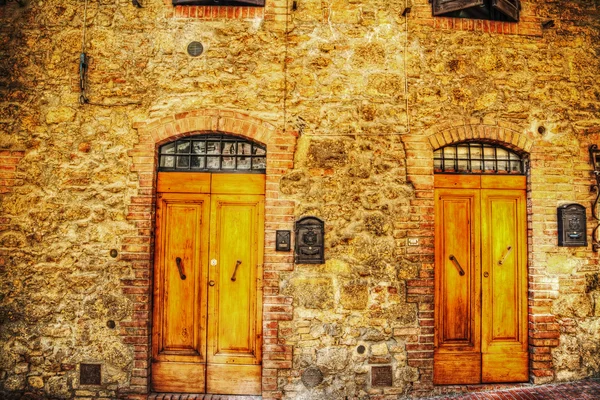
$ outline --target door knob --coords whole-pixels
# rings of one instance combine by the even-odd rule
[[[215,286],[215,281],[214,280],[210,280],[209,282],[209,286]]]
[[[488,276],[489,278],[489,274],[487,271],[483,273],[483,276],[487,278]]]

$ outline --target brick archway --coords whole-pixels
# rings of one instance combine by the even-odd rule
[[[434,190],[433,151],[447,145],[465,141],[481,141],[499,144],[519,153],[537,154],[534,145],[536,136],[533,132],[508,122],[476,119],[467,119],[434,126],[424,131],[407,136],[405,141],[407,158],[407,179],[415,187],[415,197],[411,202],[411,206],[418,208],[423,216],[416,227],[408,232],[408,236],[423,238],[428,245],[413,248],[415,261],[419,262],[421,266],[418,278],[407,281],[407,301],[419,304],[418,326],[415,330],[414,343],[407,344],[407,356],[409,365],[419,368],[421,378],[413,386],[413,393],[417,395],[444,394],[446,387],[433,387],[434,285],[434,249],[431,240],[434,235],[433,213],[434,209]],[[552,348],[557,346],[560,333],[554,315],[536,312],[530,308],[529,317],[529,329],[530,379],[535,383],[547,382],[553,375]],[[529,300],[546,297],[542,281],[532,268],[531,252],[529,258]],[[527,231],[531,243],[531,225]],[[531,215],[532,209],[528,205],[528,214]],[[531,198],[530,191],[527,198]]]
[[[275,229],[290,229],[294,220],[294,201],[279,199],[279,180],[293,165],[293,157],[298,134],[278,130],[273,124],[245,114],[226,110],[203,109],[181,113],[149,122],[137,123],[133,126],[139,132],[139,143],[127,153],[132,159],[131,171],[135,173],[136,194],[129,199],[126,218],[136,228],[131,234],[122,238],[120,258],[131,262],[131,275],[121,281],[122,291],[132,302],[134,311],[131,320],[119,323],[124,343],[133,345],[135,356],[130,383],[131,399],[145,398],[150,388],[151,327],[152,311],[153,226],[155,205],[157,158],[157,149],[160,144],[198,133],[222,133],[242,136],[267,145],[267,161],[265,203],[265,236],[263,290],[263,376],[262,380],[263,399],[281,397],[277,382],[280,371],[290,369],[292,362],[292,347],[279,342],[279,321],[292,319],[293,312],[290,298],[279,295],[278,271],[293,270],[293,254],[275,252]]]

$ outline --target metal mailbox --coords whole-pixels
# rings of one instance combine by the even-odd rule
[[[295,264],[324,264],[324,222],[318,218],[307,216],[297,221],[295,227],[295,233],[296,237],[295,244]]]
[[[572,203],[560,206],[557,210],[558,216],[558,245],[566,247],[583,247],[587,246],[586,221],[586,214],[585,207],[579,204]]]

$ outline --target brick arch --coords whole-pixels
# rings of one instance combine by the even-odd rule
[[[275,252],[275,230],[293,228],[295,202],[279,198],[279,183],[282,176],[293,167],[293,159],[298,132],[284,132],[268,122],[246,114],[227,110],[203,109],[185,112],[148,122],[135,123],[133,127],[138,130],[139,142],[127,153],[132,159],[131,171],[136,174],[136,193],[129,199],[126,218],[135,228],[128,236],[122,237],[120,259],[131,262],[131,275],[121,281],[122,292],[132,301],[134,312],[130,320],[119,322],[124,342],[133,346],[135,359],[130,381],[131,399],[145,398],[150,389],[153,247],[153,235],[156,191],[157,151],[159,145],[193,134],[215,132],[245,137],[267,146],[267,161],[265,199],[265,242],[263,272],[263,380],[262,385],[264,398],[279,398],[283,394],[276,378],[292,367],[292,346],[281,344],[279,337],[279,321],[291,320],[293,313],[291,298],[280,295],[277,276],[282,271],[293,270],[293,255],[289,253]]]
[[[438,128],[434,133],[430,133],[427,139],[430,145],[434,150],[450,144],[467,141],[487,141],[501,144],[511,149],[521,153],[523,152],[530,153],[533,146],[533,141],[530,137],[531,135],[524,134],[518,126],[508,123],[499,124],[478,122],[474,123],[465,122],[464,124],[457,124],[454,126],[446,126]]]

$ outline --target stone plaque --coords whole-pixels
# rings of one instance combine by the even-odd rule
[[[80,364],[80,377],[79,381],[81,385],[101,385],[101,364]]]
[[[302,374],[301,379],[306,388],[313,388],[319,385],[323,380],[323,374],[319,369],[314,367],[310,367],[305,370]]]
[[[379,387],[386,386],[388,387],[393,385],[392,372],[392,366],[372,366],[371,369],[371,379],[372,377],[371,385],[372,387],[379,386]]]

